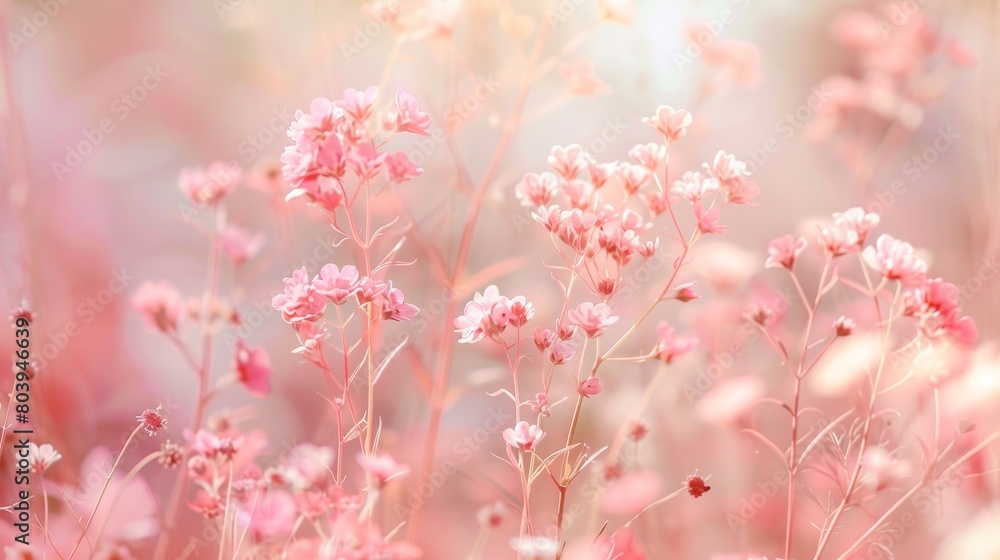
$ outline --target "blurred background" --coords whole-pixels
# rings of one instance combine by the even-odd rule
[[[451,261],[470,201],[463,173],[477,185],[500,152],[473,244],[470,272],[507,258],[522,266],[495,279],[504,294],[524,294],[550,321],[560,303],[558,288],[541,265],[555,256],[512,193],[525,171],[543,172],[551,146],[578,143],[601,161],[625,160],[632,145],[657,140],[642,120],[663,103],[693,112],[692,132],[670,152],[672,174],[698,169],[722,149],[748,162],[761,189],[757,207],[739,207],[724,216],[729,232],[698,254],[686,281],[699,280],[724,303],[757,290],[768,241],[786,233],[810,235],[815,219],[856,205],[879,211],[883,230],[918,246],[931,263],[931,274],[955,282],[989,349],[1000,334],[1000,291],[994,277],[1000,245],[996,79],[1000,14],[996,2],[915,1],[900,3],[770,0],[679,2],[444,0],[386,2],[230,0],[158,2],[59,0],[4,0],[0,243],[3,303],[11,310],[25,298],[37,314],[33,344],[44,360],[35,387],[38,440],[52,442],[65,457],[50,474],[59,484],[74,484],[80,463],[96,445],[119,449],[121,433],[142,408],[165,402],[178,439],[192,412],[194,381],[175,348],[143,327],[127,298],[145,280],[169,280],[184,294],[199,298],[207,275],[206,217],[188,206],[176,183],[180,169],[222,160],[242,166],[247,179],[227,203],[228,219],[267,239],[259,257],[239,267],[222,267],[223,296],[247,321],[239,335],[269,351],[275,372],[273,394],[262,401],[236,391],[222,394],[212,411],[228,411],[268,437],[272,461],[286,442],[321,441],[331,433],[321,413],[323,380],[289,351],[299,344],[268,303],[290,269],[351,261],[348,249],[331,247],[327,225],[300,202],[283,203],[285,188],[274,175],[293,114],[318,96],[337,97],[347,88],[381,87],[377,107],[386,107],[399,83],[417,98],[442,134],[398,143],[427,173],[395,191],[396,203],[377,209],[383,222],[402,212],[421,236]],[[642,460],[655,466],[665,489],[699,468],[721,491],[695,503],[663,508],[644,520],[639,535],[661,535],[646,546],[651,557],[706,558],[722,552],[774,554],[783,538],[783,498],[764,506],[778,511],[734,528],[726,519],[776,467],[733,463],[737,455],[757,456],[752,443],[698,419],[683,387],[695,384],[709,357],[701,356],[671,374],[646,418],[654,438]],[[477,533],[471,513],[518,487],[516,479],[491,457],[463,463],[455,445],[485,423],[499,402],[484,395],[506,375],[498,356],[461,346],[450,374],[453,397],[444,418],[438,457],[459,462],[461,472],[433,494],[421,543],[427,558],[464,558]],[[428,415],[411,369],[439,343],[442,288],[422,264],[395,274],[408,299],[432,314],[411,338],[415,359],[392,367],[381,398],[386,445],[403,461],[418,465]],[[987,476],[951,518],[936,508],[893,548],[897,558],[927,558],[956,526],[963,526],[997,496],[997,478]],[[656,368],[651,364],[607,383],[607,417],[585,420],[587,439],[608,441]],[[504,124],[518,105],[527,62],[537,47],[540,62],[507,149],[495,152]],[[657,312],[688,331],[713,312],[708,302]],[[174,474],[151,469],[146,474],[158,500]],[[223,336],[213,366],[219,376],[231,367]],[[511,558],[505,537],[495,538],[485,557]],[[774,357],[740,366],[766,377]],[[503,455],[502,437],[492,432],[482,448]],[[402,258],[422,260],[420,248],[411,242]],[[136,558],[145,558],[149,542],[136,543]],[[187,511],[191,528],[201,522]]]

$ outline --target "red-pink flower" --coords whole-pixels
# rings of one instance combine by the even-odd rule
[[[670,106],[666,105],[661,105],[657,107],[655,116],[642,118],[642,122],[656,129],[659,133],[663,135],[668,142],[674,142],[686,135],[687,129],[690,125],[692,121],[692,116],[687,110],[676,110]]]
[[[604,303],[599,303],[583,302],[574,309],[569,311],[567,315],[568,323],[582,328],[589,338],[594,338],[602,335],[608,327],[618,321],[619,317],[613,315],[609,306]]]
[[[234,265],[238,266],[243,264],[257,255],[264,243],[265,239],[264,234],[259,234],[253,235],[246,230],[234,224],[229,224],[222,232],[218,241],[220,251],[229,257]]]
[[[193,203],[199,206],[206,205],[215,205],[233,189],[242,177],[242,170],[237,166],[220,161],[216,161],[208,165],[207,169],[197,168],[188,168],[182,169],[179,179],[179,186],[182,191]]]
[[[329,263],[322,267],[319,274],[313,279],[312,284],[317,294],[324,296],[337,305],[344,303],[357,289],[359,280],[359,272],[355,266],[349,265],[339,268],[335,264]]]
[[[181,296],[168,281],[160,282],[145,282],[141,284],[131,299],[131,304],[143,317],[147,326],[152,329],[168,332],[176,331],[177,323],[183,304]]]
[[[694,203],[692,207],[697,223],[698,231],[704,234],[712,234],[723,235],[728,227],[718,223],[721,217],[721,212],[719,208],[711,208],[705,210],[700,201]]]
[[[504,430],[503,435],[505,442],[510,446],[526,451],[533,451],[545,434],[537,425],[529,425],[526,421],[521,421],[516,424],[514,428],[508,428]]]
[[[235,343],[234,362],[234,369],[240,382],[253,394],[257,396],[265,396],[271,392],[270,378],[273,373],[266,350],[262,348],[253,348],[246,346],[242,339],[237,338]]]
[[[657,358],[668,364],[672,363],[676,359],[693,350],[698,345],[698,338],[691,336],[684,336],[678,335],[675,329],[662,322],[658,325],[657,330],[659,339],[655,351]]]
[[[167,421],[162,415],[162,405],[158,405],[155,409],[145,409],[142,414],[135,417],[141,424],[143,429],[148,435],[153,436],[161,429],[165,428]]]
[[[390,181],[397,183],[401,183],[422,175],[424,170],[416,166],[404,152],[396,152],[387,155],[385,158],[385,163],[388,173]]]
[[[419,313],[419,308],[412,304],[404,302],[404,295],[402,291],[392,286],[392,282],[390,280],[386,285],[385,291],[383,292],[382,297],[384,303],[383,312],[383,318],[387,320],[398,321],[408,321]]]
[[[323,312],[327,303],[327,299],[317,292],[314,286],[309,280],[305,266],[292,272],[292,277],[283,278],[284,288],[283,293],[276,295],[272,300],[272,308],[281,311],[283,319],[288,323],[292,323],[304,320],[316,320]]]
[[[395,99],[398,110],[389,117],[397,131],[404,132],[408,132],[425,136],[430,135],[428,131],[431,124],[431,118],[429,114],[420,111],[419,105],[416,99],[404,89],[402,85],[398,85],[396,92]]]
[[[927,266],[925,262],[917,256],[913,247],[908,243],[898,240],[887,234],[882,234],[874,247],[870,246],[865,248],[862,254],[865,261],[869,266],[878,271],[886,278],[890,280],[898,280],[905,285],[917,286],[923,283],[926,276]]]
[[[800,237],[797,241],[790,235],[784,235],[771,241],[768,248],[769,255],[765,263],[765,268],[775,268],[782,267],[792,271],[795,261],[807,245],[806,239]]]

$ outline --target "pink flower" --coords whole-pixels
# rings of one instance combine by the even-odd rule
[[[322,348],[322,340],[328,336],[327,331],[316,322],[312,321],[300,321],[292,324],[301,345],[291,351],[296,354],[300,354],[309,361],[320,367],[324,367],[325,362],[323,357]]]
[[[697,347],[698,341],[697,337],[678,335],[675,329],[662,322],[658,325],[657,330],[659,339],[655,351],[657,358],[668,364],[672,363],[675,359],[682,356]]]
[[[625,162],[617,164],[615,171],[616,176],[620,179],[622,187],[626,194],[631,195],[635,193],[650,180],[651,175],[649,170],[640,165],[636,165]]]
[[[561,64],[560,73],[567,83],[567,87],[571,95],[579,96],[592,99],[598,96],[610,94],[613,90],[595,74],[593,62],[585,56],[577,56],[568,64]]]
[[[718,223],[721,217],[721,212],[719,208],[712,208],[704,210],[700,201],[694,203],[692,207],[697,223],[698,230],[703,234],[712,234],[723,235],[728,227]]]
[[[158,405],[155,409],[145,409],[142,414],[136,417],[143,429],[148,435],[153,436],[161,429],[165,428],[167,421],[162,415],[162,405]]]
[[[692,121],[692,116],[687,110],[676,110],[670,106],[666,105],[661,105],[657,107],[655,116],[642,118],[642,122],[656,129],[659,133],[663,135],[668,142],[674,142],[685,136]]]
[[[218,241],[220,251],[229,257],[235,266],[240,266],[257,255],[264,243],[265,239],[263,234],[252,235],[249,232],[238,226],[230,224],[222,232]]]
[[[386,320],[399,321],[408,321],[419,313],[419,308],[415,305],[404,302],[404,295],[402,291],[392,286],[392,282],[389,281],[382,296],[384,302],[383,317]]]
[[[296,111],[295,120],[291,123],[288,134],[290,138],[297,141],[303,138],[310,141],[320,140],[330,135],[345,116],[345,112],[327,97],[316,97],[310,103],[310,108],[308,114],[300,110]]]
[[[659,165],[667,159],[667,150],[665,145],[653,143],[639,144],[630,149],[628,155],[640,165],[647,170],[651,172],[655,172]]]
[[[262,348],[253,348],[247,347],[242,339],[237,338],[235,343],[234,368],[240,381],[252,394],[262,397],[270,393],[271,387],[269,379],[273,373],[267,352]]]
[[[355,294],[359,305],[369,303],[382,296],[386,288],[386,283],[365,276],[359,280]]]
[[[958,302],[959,290],[955,285],[938,279],[927,280],[927,281],[907,297],[907,313],[918,319],[921,332],[929,338],[948,336],[960,344],[970,346],[978,339],[978,331],[974,322],[970,317],[963,316]]]
[[[233,189],[242,177],[242,170],[237,166],[220,161],[210,163],[207,169],[197,168],[188,168],[182,169],[179,179],[179,187],[189,199],[193,203],[198,206],[209,205],[215,205]]]
[[[795,261],[808,244],[803,237],[796,240],[790,235],[784,235],[771,241],[768,248],[769,256],[765,263],[765,268],[775,268],[782,267],[792,271]]]
[[[386,168],[391,182],[401,183],[422,175],[425,171],[415,165],[404,152],[395,152],[386,156],[385,159]]]
[[[523,296],[517,296],[513,299],[509,299],[499,294],[498,288],[494,285],[489,285],[482,294],[477,292],[472,301],[466,304],[463,315],[457,317],[454,323],[455,331],[462,334],[459,343],[475,343],[487,336],[491,337],[501,334],[509,323],[517,327],[523,326],[533,315],[534,311],[531,303],[527,302]]]
[[[558,193],[558,184],[557,179],[553,174],[545,172],[540,174],[530,173],[526,173],[521,180],[515,187],[515,195],[522,205],[526,207],[534,207],[545,206]]]
[[[746,164],[736,159],[734,155],[728,154],[724,151],[720,150],[716,155],[711,166],[706,166],[710,174],[722,183],[725,183],[740,179],[749,174],[746,168]]]
[[[341,140],[334,132],[322,139],[315,142],[303,136],[292,145],[286,147],[281,157],[283,175],[286,182],[293,187],[286,197],[287,201],[304,196],[309,202],[331,211],[340,205],[343,199],[343,191],[339,181],[346,171],[347,160]]]
[[[824,251],[832,257],[837,257],[858,250],[860,246],[858,234],[856,230],[844,224],[837,224],[832,227],[821,229],[819,243],[824,249]]]
[[[373,104],[378,93],[378,89],[375,85],[361,91],[352,88],[346,89],[341,99],[335,102],[338,107],[342,109],[347,115],[351,116],[356,123],[360,124],[367,120],[371,113]]]
[[[312,284],[316,293],[327,298],[338,306],[343,303],[357,290],[359,279],[359,271],[353,265],[346,265],[341,269],[334,264],[330,263],[322,267],[319,274],[313,279]]]
[[[570,342],[562,340],[556,340],[552,343],[549,357],[551,362],[556,365],[560,365],[564,364],[573,358],[575,354],[575,348]]]
[[[393,123],[396,130],[402,132],[408,132],[425,136],[429,135],[428,130],[431,124],[431,118],[429,114],[420,111],[418,101],[404,89],[402,85],[398,85],[396,92],[395,99],[398,111],[391,115],[390,119]]]
[[[147,327],[169,333],[176,331],[177,323],[183,304],[181,296],[168,281],[158,283],[148,282],[141,284],[131,299],[131,304],[144,318]]]
[[[598,394],[602,391],[600,380],[596,377],[591,377],[580,384],[579,391],[580,394],[586,397],[594,396]]]
[[[524,451],[533,451],[545,434],[537,425],[529,425],[526,421],[521,421],[516,424],[514,428],[509,428],[504,430],[503,435],[504,439],[509,446],[518,448]]]
[[[854,207],[842,213],[834,213],[833,217],[837,225],[854,231],[857,235],[859,245],[863,244],[869,232],[880,223],[880,218],[878,214],[872,213],[866,213],[861,207]]]
[[[535,344],[539,351],[543,351],[549,348],[555,340],[556,336],[553,332],[540,326],[536,326],[533,333]]]
[[[611,315],[611,309],[606,303],[597,303],[585,302],[580,304],[574,309],[569,311],[567,315],[568,324],[581,327],[589,338],[594,338],[602,335],[607,328],[618,321],[619,317]]]
[[[284,288],[283,293],[277,295],[272,298],[272,307],[282,313],[283,320],[290,324],[299,321],[306,320],[310,321],[317,320],[325,309],[327,301],[315,288],[308,278],[308,274],[304,266],[292,272],[292,277],[284,278]]]
[[[50,444],[43,444],[40,446],[32,442],[28,442],[28,465],[32,472],[37,473],[42,473],[62,458],[61,454]]]
[[[861,255],[869,266],[878,271],[886,278],[890,280],[898,280],[905,285],[917,286],[923,283],[926,276],[927,266],[925,262],[917,256],[913,247],[908,243],[898,240],[887,234],[883,234],[878,239],[875,247],[866,247]]]
[[[235,515],[238,523],[248,528],[255,542],[286,537],[291,534],[296,520],[296,506],[294,500],[289,492],[282,490],[272,490],[264,493],[258,498],[245,505],[238,505]]]
[[[587,167],[587,162],[581,147],[577,143],[566,147],[554,146],[551,150],[551,152],[547,159],[548,165],[559,175],[567,180],[574,178]]]
[[[698,202],[706,193],[719,189],[719,183],[717,179],[710,177],[705,177],[698,172],[686,171],[680,180],[675,181],[671,191],[692,203]]]
[[[386,454],[382,454],[367,458],[364,454],[358,453],[358,460],[365,472],[378,482],[379,486],[384,486],[386,482],[393,478],[405,475],[409,472],[409,468],[405,465],[399,463],[390,455]]]

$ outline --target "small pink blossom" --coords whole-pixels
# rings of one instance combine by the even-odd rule
[[[555,340],[552,344],[549,356],[551,362],[556,365],[561,365],[566,363],[574,357],[575,353],[575,348],[572,343],[562,340]]]
[[[568,324],[581,327],[589,338],[594,338],[602,335],[607,328],[618,321],[619,317],[612,315],[610,307],[604,303],[599,303],[583,302],[574,309],[569,311],[567,315]]]
[[[242,178],[242,170],[237,166],[220,161],[216,161],[208,165],[207,169],[197,168],[186,168],[181,171],[179,181],[179,187],[193,204],[200,206],[214,206],[223,198],[232,191]]]
[[[627,155],[648,171],[653,172],[667,159],[667,150],[665,145],[653,143],[639,144],[630,149]]]
[[[771,241],[768,248],[769,255],[765,263],[765,268],[777,268],[782,267],[792,271],[795,262],[799,255],[803,252],[807,245],[806,239],[800,237],[797,241],[790,235],[784,235]]]
[[[680,179],[676,181],[670,191],[693,203],[697,202],[708,193],[719,189],[719,183],[717,179],[710,177],[704,177],[700,172],[686,171]]]
[[[382,296],[384,301],[383,318],[387,320],[398,321],[408,321],[414,317],[419,313],[419,308],[412,304],[404,302],[404,295],[402,291],[392,286],[392,282],[389,281]]]
[[[878,271],[886,278],[890,280],[898,280],[905,285],[917,286],[923,283],[926,277],[927,266],[925,262],[917,256],[913,247],[908,243],[898,240],[887,234],[882,234],[874,247],[866,247],[862,253],[865,262],[872,268]]]
[[[356,298],[360,306],[361,305],[372,302],[381,297],[385,291],[386,287],[386,283],[365,276],[358,281],[357,288],[355,292]]]
[[[651,177],[650,171],[646,168],[640,165],[636,165],[625,162],[621,162],[616,166],[615,173],[619,179],[622,187],[626,194],[631,195],[635,193],[649,181]]]
[[[281,311],[283,319],[289,324],[304,320],[317,320],[326,307],[327,299],[317,292],[314,286],[309,280],[305,266],[292,272],[292,277],[284,277],[284,291],[272,298],[272,308]]]
[[[396,130],[402,132],[407,132],[427,136],[431,121],[430,115],[420,111],[418,101],[411,95],[401,85],[397,87],[395,98],[397,111],[389,117]]]
[[[273,373],[267,352],[262,348],[253,348],[246,346],[242,339],[237,338],[235,343],[234,362],[234,368],[238,379],[252,394],[262,397],[267,395],[271,392],[270,378]]]
[[[367,457],[363,454],[359,453],[358,460],[365,472],[378,482],[379,486],[384,486],[390,479],[405,475],[409,472],[409,468],[405,465],[399,463],[390,455],[386,454],[382,454],[371,457]]]
[[[574,144],[566,147],[554,146],[551,150],[551,152],[547,159],[548,164],[558,175],[567,180],[574,178],[587,167],[587,162],[582,149],[579,145]]]
[[[537,425],[529,425],[526,421],[521,421],[516,424],[514,428],[508,428],[504,430],[503,435],[504,439],[509,446],[515,447],[524,451],[533,451],[545,434]]]
[[[868,233],[880,223],[880,218],[878,214],[872,213],[866,213],[861,207],[853,207],[842,213],[834,213],[833,217],[837,225],[854,231],[857,235],[859,245],[863,244],[866,239]]]
[[[417,167],[404,152],[396,152],[386,155],[384,162],[391,182],[398,183],[402,183],[414,178],[421,176],[425,171],[421,168]]]
[[[301,345],[291,351],[296,354],[300,354],[309,361],[320,367],[324,367],[325,362],[323,357],[322,346],[322,342],[328,335],[326,329],[317,322],[311,321],[300,321],[292,324]]]
[[[147,326],[152,329],[170,333],[176,331],[178,319],[183,305],[182,297],[168,281],[161,282],[145,282],[141,284],[131,299],[131,304],[143,317]]]
[[[335,101],[336,105],[340,108],[357,123],[363,123],[370,117],[375,99],[378,94],[378,88],[375,86],[371,86],[362,91],[351,88],[345,90],[341,100]]]
[[[534,314],[533,306],[522,295],[509,299],[499,294],[498,288],[494,285],[489,285],[481,295],[478,291],[474,296],[473,300],[466,304],[463,315],[457,317],[454,323],[455,331],[462,334],[459,343],[475,343],[486,337],[491,337],[501,334],[509,324],[519,327],[524,325]]]
[[[598,96],[610,94],[613,90],[595,74],[593,61],[585,56],[577,56],[571,62],[560,67],[560,73],[567,83],[567,89],[571,95],[593,99]]]
[[[657,328],[658,336],[659,339],[655,351],[657,358],[668,364],[672,363],[675,359],[680,357],[697,347],[698,341],[697,337],[678,335],[675,329],[669,326],[665,323],[660,323]]]
[[[832,257],[838,257],[857,250],[861,247],[857,231],[854,229],[842,224],[837,224],[832,227],[821,229],[818,242],[823,248],[826,253]]]
[[[687,128],[691,125],[692,117],[688,111],[682,109],[676,110],[670,106],[666,105],[661,105],[657,107],[655,116],[642,118],[642,122],[656,129],[659,133],[663,135],[668,142],[674,142],[685,136],[687,132]]]
[[[718,224],[721,217],[721,212],[719,208],[711,208],[705,210],[700,201],[694,203],[692,207],[697,223],[698,230],[703,234],[711,234],[722,235],[726,232],[727,226]]]
[[[598,395],[602,390],[601,384],[599,378],[595,377],[591,377],[580,384],[579,393],[584,396],[587,397]]]
[[[143,429],[148,435],[153,436],[161,429],[165,428],[167,421],[162,415],[162,405],[158,405],[155,409],[145,409],[142,414],[135,417],[140,423]]]
[[[240,266],[256,256],[265,242],[264,234],[253,235],[246,230],[234,224],[229,224],[221,233],[218,241],[219,249],[223,254],[227,255],[235,266]]]
[[[312,284],[316,293],[327,298],[335,304],[340,305],[346,301],[357,289],[359,281],[359,272],[354,265],[346,265],[341,268],[334,264],[328,263],[322,267],[319,274],[313,279]]]
[[[37,473],[42,473],[62,458],[61,454],[50,444],[43,444],[40,446],[32,442],[28,442],[28,465],[32,472]]]
[[[544,207],[558,192],[558,180],[553,174],[545,172],[540,174],[532,173],[526,173],[521,180],[515,187],[515,195],[522,205],[526,207]]]

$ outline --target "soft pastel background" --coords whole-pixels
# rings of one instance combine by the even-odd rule
[[[142,408],[166,402],[174,440],[193,412],[193,380],[172,345],[145,330],[127,298],[143,280],[170,280],[184,295],[199,295],[206,277],[206,236],[189,222],[176,178],[181,167],[231,159],[248,171],[276,164],[292,114],[316,96],[336,97],[348,87],[405,85],[441,127],[456,124],[452,145],[411,143],[404,149],[422,158],[427,173],[397,190],[398,202],[425,240],[451,259],[468,204],[449,151],[459,151],[474,181],[481,179],[520,85],[525,58],[544,10],[538,1],[455,0],[454,33],[397,44],[393,29],[370,24],[359,2],[241,0],[142,2],[121,0],[46,2],[2,1],[5,42],[0,114],[3,123],[0,220],[2,305],[12,309],[25,297],[38,314],[32,348],[47,359],[32,392],[39,441],[52,442],[65,457],[46,476],[59,485],[76,483],[83,460],[96,445],[117,450]],[[942,86],[918,128],[901,136],[891,149],[864,147],[879,163],[867,172],[850,165],[836,143],[809,141],[809,96],[829,75],[857,73],[856,57],[831,35],[832,18],[865,2],[768,0],[685,2],[638,1],[634,26],[601,22],[591,0],[564,1],[543,50],[554,66],[532,86],[520,127],[499,163],[476,234],[469,271],[512,257],[523,266],[498,278],[504,293],[525,295],[550,317],[559,293],[541,264],[553,254],[513,197],[513,186],[525,171],[543,171],[550,146],[581,143],[606,160],[624,159],[631,145],[655,140],[641,120],[662,103],[690,109],[696,119],[690,136],[671,153],[673,169],[696,169],[722,148],[752,162],[762,192],[757,207],[741,207],[727,215],[728,234],[715,242],[722,264],[740,269],[743,258],[759,269],[773,236],[806,230],[810,218],[869,203],[898,179],[906,186],[883,213],[882,229],[925,249],[934,274],[964,286],[1000,253],[1000,203],[996,93],[998,5],[984,1],[919,1],[921,9],[942,34],[962,38],[979,60],[973,68],[951,64],[939,55],[929,67]],[[700,500],[671,503],[642,520],[640,535],[659,535],[648,549],[652,558],[708,558],[712,553],[760,551],[773,557],[783,538],[783,490],[749,526],[732,529],[725,517],[778,468],[738,434],[700,422],[683,391],[706,367],[694,358],[672,373],[646,417],[653,430],[641,457],[655,466],[664,487],[671,488],[696,469],[712,476],[713,492]],[[228,203],[230,218],[268,238],[261,256],[240,268],[223,267],[223,292],[245,316],[261,320],[244,335],[272,355],[275,391],[263,400],[235,390],[222,395],[212,410],[236,410],[271,441],[271,460],[290,442],[322,441],[328,435],[319,376],[289,352],[297,341],[268,305],[284,275],[319,250],[322,262],[351,262],[350,251],[328,247],[326,226],[300,203],[284,204],[278,195],[241,188]],[[505,375],[497,358],[465,346],[457,348],[450,380],[456,396],[445,416],[437,456],[461,466],[432,497],[421,537],[429,558],[464,558],[476,535],[475,510],[517,488],[515,478],[485,451],[504,454],[501,436],[494,432],[471,462],[454,453],[460,439],[483,425],[500,402],[484,395]],[[951,490],[893,547],[897,558],[932,558],[940,545],[999,498],[996,474],[977,479],[976,487]],[[705,94],[705,64],[686,55],[685,27],[698,20],[721,23],[721,40],[747,41],[759,47],[760,79]],[[402,461],[418,465],[428,416],[410,367],[402,361],[388,373],[379,402],[386,443]],[[606,382],[604,414],[584,419],[586,439],[606,443],[643,387],[625,377]],[[409,301],[440,315],[440,289],[413,243],[402,254],[418,264],[395,274]],[[995,280],[971,284],[964,306],[977,322],[987,347],[1000,335],[1000,290]],[[579,56],[588,57],[609,91],[595,98],[571,95],[559,68]],[[906,163],[932,145],[944,129],[958,138],[919,174]],[[696,302],[678,313],[676,305],[657,312],[692,331],[709,303]],[[443,318],[431,314],[432,328],[410,330],[416,356],[435,345]],[[159,501],[174,473],[151,468],[145,473]],[[711,279],[720,265],[704,257],[687,279]],[[511,558],[505,533],[492,539],[486,557]],[[10,462],[0,463],[0,503],[9,504]],[[761,376],[776,368],[772,357],[739,366]],[[219,340],[214,371],[229,369],[231,354]],[[113,127],[89,150],[88,139],[106,118]],[[656,366],[632,366],[628,374],[646,380]],[[797,110],[802,117],[788,138],[783,127]],[[737,274],[741,291],[752,290],[758,281]],[[133,460],[156,448],[159,442],[142,442]],[[186,511],[183,519],[194,535],[200,519]],[[137,542],[135,557],[146,558],[151,542]],[[78,161],[67,155],[83,142],[86,153]],[[464,108],[445,125],[447,111],[457,103]],[[382,218],[401,212],[388,204],[378,212]],[[11,346],[6,336],[0,346],[6,361]],[[767,355],[759,340],[749,354]],[[807,521],[797,529],[809,543]],[[63,334],[72,322],[81,334]]]

